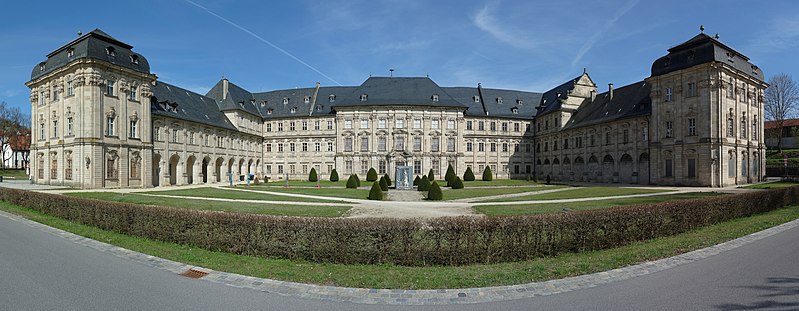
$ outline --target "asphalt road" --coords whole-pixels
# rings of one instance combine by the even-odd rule
[[[329,310],[591,310],[799,310],[799,227],[775,235],[718,255],[657,273],[583,290],[545,297],[481,304],[438,306],[382,306],[302,299],[237,288],[183,277],[100,252],[5,217],[0,216],[0,310]]]

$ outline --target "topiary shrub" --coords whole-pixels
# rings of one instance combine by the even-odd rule
[[[418,187],[417,191],[428,191],[430,187],[430,182],[427,176],[423,176],[420,181]]]
[[[370,168],[367,174],[366,180],[370,182],[377,181],[377,173],[375,169],[374,168]]]
[[[381,189],[381,185],[378,183],[380,182],[374,181],[369,193],[368,199],[371,200],[383,200],[383,193]]]
[[[383,177],[385,178],[387,185],[391,185],[392,184],[392,180],[390,178],[388,174],[385,174]]]
[[[471,168],[472,167],[467,167],[466,171],[464,174],[463,181],[473,181],[475,180],[475,176]]]
[[[451,187],[451,185],[453,182],[453,180],[456,176],[453,168],[451,164],[449,164],[447,170],[445,174],[445,179],[447,182],[447,186]]]
[[[427,195],[427,199],[430,200],[441,200],[443,199],[443,195],[442,191],[437,182],[434,181],[431,185]]]
[[[355,175],[350,175],[350,176],[347,181],[346,186],[346,188],[354,189],[358,188],[358,182],[356,179],[357,176]]]
[[[357,174],[353,174],[354,177],[356,181],[357,187],[360,187],[361,185],[361,181]]]
[[[433,170],[434,169],[430,169],[428,174],[427,176],[429,181],[431,182],[435,181],[435,176]]]
[[[455,176],[451,182],[449,184],[452,189],[463,189],[464,187],[463,181],[460,178],[460,177]]]
[[[492,181],[493,179],[492,171],[491,170],[490,166],[486,166],[486,167],[483,173],[482,180],[485,181]]]
[[[317,182],[318,180],[317,172],[316,172],[315,168],[311,168],[308,179],[311,182]]]
[[[388,191],[388,182],[387,182],[385,177],[384,177],[380,179],[379,184],[381,190],[384,191]]]
[[[335,168],[331,172],[330,177],[331,178],[329,178],[331,182],[335,182],[339,181],[339,176]]]
[[[413,182],[413,186],[418,186],[421,179],[421,178],[417,175],[414,180]]]

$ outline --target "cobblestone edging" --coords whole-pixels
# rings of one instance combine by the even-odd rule
[[[8,218],[99,251],[148,266],[178,274],[190,269],[200,270],[210,274],[199,280],[294,297],[366,304],[412,305],[432,305],[478,303],[519,299],[557,294],[623,280],[664,270],[712,256],[799,226],[799,219],[792,221],[724,243],[672,257],[603,272],[561,279],[516,285],[477,288],[426,290],[374,289],[323,286],[265,279],[217,271],[188,265],[136,252],[80,236],[26,219],[19,216],[0,211],[0,216]]]

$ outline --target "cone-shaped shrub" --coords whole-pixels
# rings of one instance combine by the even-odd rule
[[[388,191],[388,184],[385,177],[383,178],[381,178],[379,182],[379,186],[382,191]]]
[[[437,182],[434,181],[431,185],[429,190],[428,192],[427,199],[430,200],[441,200],[443,199],[443,195],[442,191]]]
[[[486,166],[486,167],[483,173],[482,180],[485,181],[492,181],[493,179],[492,171],[491,170],[490,166]]]
[[[357,174],[353,174],[354,177],[356,182],[357,187],[360,187],[361,185],[361,181]]]
[[[346,188],[354,189],[358,187],[358,182],[356,179],[356,175],[350,175],[350,176],[347,181]]]
[[[413,182],[413,186],[418,186],[421,179],[421,178],[417,175],[414,180]]]
[[[318,181],[318,177],[315,168],[311,168],[311,171],[310,171],[308,180],[311,182],[315,182]]]
[[[466,171],[464,174],[463,180],[466,181],[473,181],[475,180],[475,176],[471,168],[472,167],[467,167]]]
[[[427,174],[428,180],[428,181],[432,182],[435,181],[435,176],[433,170],[434,169],[430,169],[428,175]]]
[[[330,181],[335,182],[339,181],[339,176],[335,168],[331,171],[330,180]]]
[[[392,180],[390,178],[388,174],[385,174],[383,177],[385,178],[386,182],[387,185],[391,185],[392,184]]]
[[[367,174],[366,180],[370,182],[377,181],[377,173],[375,169],[374,168],[370,168]]]
[[[451,182],[449,184],[452,189],[463,189],[464,187],[463,181],[457,176],[455,176]]]
[[[372,186],[369,193],[368,199],[371,200],[382,200],[383,198],[383,193],[379,184],[379,182],[375,181]]]
[[[428,191],[430,187],[430,182],[427,176],[423,176],[420,181],[418,187],[417,191]]]
[[[451,164],[449,164],[447,170],[445,174],[445,179],[447,182],[447,186],[451,186],[453,182],[454,177],[456,177],[454,170]]]

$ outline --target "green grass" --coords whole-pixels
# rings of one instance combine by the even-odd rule
[[[301,194],[339,198],[367,199],[369,190],[367,189],[359,189],[337,188],[332,187],[314,188],[294,188],[272,187],[255,187],[250,190],[277,192],[286,193]],[[366,184],[366,181],[361,184]]]
[[[778,182],[773,182],[758,184],[739,187],[739,188],[750,189],[768,189],[781,188],[788,187],[799,186],[799,182],[781,181],[776,181]]]
[[[336,182],[332,182],[328,180],[321,180],[319,183],[320,187],[346,187],[346,180],[341,180]],[[289,186],[296,186],[307,187],[315,187],[317,184],[317,182],[312,182],[305,180],[289,180]],[[284,187],[286,184],[285,180],[278,180],[265,183],[260,183],[257,185],[251,185],[257,187]]]
[[[155,197],[132,194],[125,194],[105,192],[78,192],[65,194],[70,196],[102,200],[147,205],[154,205],[186,208],[202,210],[220,211],[257,214],[289,216],[332,217],[340,217],[351,208],[350,207],[342,206],[311,206],[303,205],[252,203],[230,202],[173,198]]]
[[[14,177],[15,179],[24,178],[28,178],[28,176],[25,169],[0,169],[0,176],[9,177]]]
[[[473,187],[480,186],[532,186],[543,185],[543,183],[538,183],[531,181],[522,180],[500,179],[495,179],[491,181],[484,181],[480,180],[480,176],[475,176],[478,178],[474,181],[464,181],[464,184],[467,188],[471,186]]]
[[[282,201],[311,202],[326,202],[330,203],[335,202],[340,202],[342,201],[328,200],[323,200],[308,198],[294,197],[277,195],[259,192],[217,189],[215,188],[206,187],[202,188],[182,189],[163,191],[156,191],[140,192],[142,193],[160,195],[187,196],[188,197],[200,197],[249,200]],[[257,190],[255,189],[239,186],[234,189]]]
[[[672,190],[662,190],[635,188],[605,187],[595,187],[587,187],[568,190],[557,192],[507,198],[488,200],[482,202],[505,202],[520,201],[543,200],[576,199],[574,198],[604,197],[641,194],[668,192]]]
[[[654,203],[666,201],[690,199],[721,195],[720,193],[710,192],[696,192],[692,193],[686,193],[645,197],[612,199],[589,201],[558,203],[529,204],[511,205],[493,205],[475,206],[474,209],[478,212],[490,216],[532,215],[535,214],[558,213],[567,208],[576,211],[596,209],[627,205]]]
[[[462,189],[453,189],[442,187],[444,200],[450,200],[470,198],[489,196],[508,194],[512,194],[536,191],[548,190],[568,187],[566,186],[549,186],[545,187],[541,185],[530,183],[528,187],[500,187],[478,188],[470,188],[466,186]]]
[[[358,265],[326,264],[304,261],[259,258],[205,250],[185,245],[163,242],[128,236],[83,225],[43,214],[24,208],[0,202],[0,210],[18,214],[35,221],[93,239],[159,257],[216,270],[273,279],[297,282],[354,287],[421,289],[478,287],[517,284],[554,279],[609,270],[638,263],[672,256],[723,242],[799,218],[799,206],[794,206],[759,215],[734,220],[673,236],[635,243],[624,247],[599,251],[565,254],[555,257],[537,259],[519,262],[487,265],[419,267],[407,267],[391,265]]]

